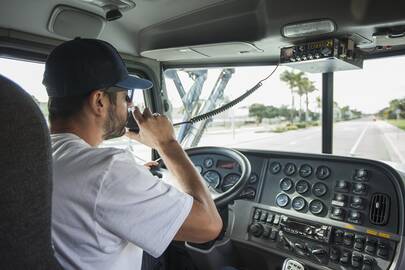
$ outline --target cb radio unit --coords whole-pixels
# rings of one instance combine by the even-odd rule
[[[280,65],[288,66],[305,72],[314,73],[322,73],[346,70],[361,69],[363,66],[363,60],[358,53],[356,54],[354,42],[349,39],[345,39],[329,38],[329,39],[299,44],[294,46],[282,48],[280,58]]]

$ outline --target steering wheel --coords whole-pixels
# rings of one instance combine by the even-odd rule
[[[229,189],[223,192],[219,192],[212,187],[208,186],[210,192],[215,203],[217,207],[221,207],[226,205],[233,200],[240,194],[247,184],[251,173],[251,166],[250,162],[245,155],[236,150],[228,148],[222,147],[216,147],[210,146],[208,147],[198,147],[186,149],[185,151],[190,158],[192,159],[193,156],[202,155],[211,155],[215,154],[224,156],[233,160],[237,162],[241,170],[241,175],[238,181]],[[159,163],[160,165],[157,171],[162,174],[165,174],[165,169],[162,169],[163,162],[160,159]]]

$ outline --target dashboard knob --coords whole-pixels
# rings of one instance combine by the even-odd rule
[[[314,229],[310,227],[307,227],[305,230],[306,234],[309,235],[313,235],[314,233]]]
[[[354,180],[362,181],[366,181],[368,180],[370,175],[369,174],[368,170],[365,169],[365,168],[361,168],[356,170],[354,176],[353,175]]]
[[[361,213],[357,211],[351,211],[349,214],[349,216],[348,221],[352,223],[359,224],[363,223],[362,222],[362,220]]]
[[[262,224],[256,223],[254,223],[250,225],[248,231],[250,233],[256,237],[260,237],[262,234],[264,230],[264,228]]]
[[[364,205],[363,200],[361,197],[354,196],[352,199],[351,204],[350,202],[350,207],[356,209],[364,209]]]
[[[348,192],[349,190],[349,183],[347,181],[343,180],[340,180],[336,182],[335,191],[342,192]]]
[[[361,183],[355,183],[353,187],[353,192],[354,194],[358,194],[362,195],[366,194],[367,188],[367,186],[365,184]]]

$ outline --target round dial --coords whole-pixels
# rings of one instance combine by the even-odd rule
[[[245,198],[251,200],[253,200],[254,199],[256,194],[256,190],[254,188],[250,187],[249,187],[245,189],[240,193],[239,197],[241,198]]]
[[[240,179],[240,175],[239,174],[231,173],[224,177],[221,188],[224,192],[228,190],[235,185],[236,182]]]
[[[299,170],[299,173],[301,177],[308,177],[312,174],[313,170],[313,169],[310,165],[306,164],[305,164],[301,165],[301,166]]]
[[[299,211],[303,210],[306,205],[306,202],[304,198],[300,197],[295,197],[292,202],[292,207],[294,210]]]
[[[248,229],[248,232],[252,234],[257,237],[260,237],[262,234],[264,230],[264,228],[262,224],[258,223],[254,223],[250,225]]]
[[[323,180],[327,179],[330,175],[331,173],[330,169],[326,166],[319,166],[316,171],[316,175],[318,179]]]
[[[272,162],[270,165],[270,170],[272,174],[276,174],[280,172],[282,167],[280,163],[278,162]]]
[[[325,184],[318,182],[314,184],[312,191],[315,196],[320,197],[326,194],[328,189],[327,190],[327,186]]]
[[[287,163],[284,169],[284,173],[288,176],[289,176],[293,175],[296,171],[296,167],[295,164],[291,163]]]
[[[276,204],[281,207],[286,207],[289,202],[289,197],[285,194],[279,194],[276,198]]]
[[[280,186],[281,190],[285,191],[289,191],[293,186],[293,182],[290,178],[286,177],[284,178],[280,181]]]
[[[205,172],[203,176],[205,180],[208,184],[208,185],[213,187],[216,188],[218,187],[220,182],[220,178],[221,178],[218,172],[210,170],[210,171]]]
[[[206,158],[203,163],[204,163],[204,167],[209,168],[213,166],[214,162],[215,161],[211,158]]]
[[[252,173],[249,179],[249,184],[253,184],[257,182],[258,180],[258,175],[254,173]]]
[[[313,200],[309,205],[309,209],[312,214],[316,215],[320,214],[323,210],[324,208],[324,204],[319,200]]]
[[[308,182],[304,180],[301,180],[296,183],[296,191],[300,194],[302,194],[308,191],[309,189],[309,184]]]

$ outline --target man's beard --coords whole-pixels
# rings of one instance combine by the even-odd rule
[[[117,114],[114,110],[116,106],[110,106],[108,112],[108,120],[107,118],[104,124],[104,133],[103,138],[104,140],[108,140],[114,138],[120,137],[124,135],[126,131],[125,127],[126,125],[127,119],[120,119]]]

